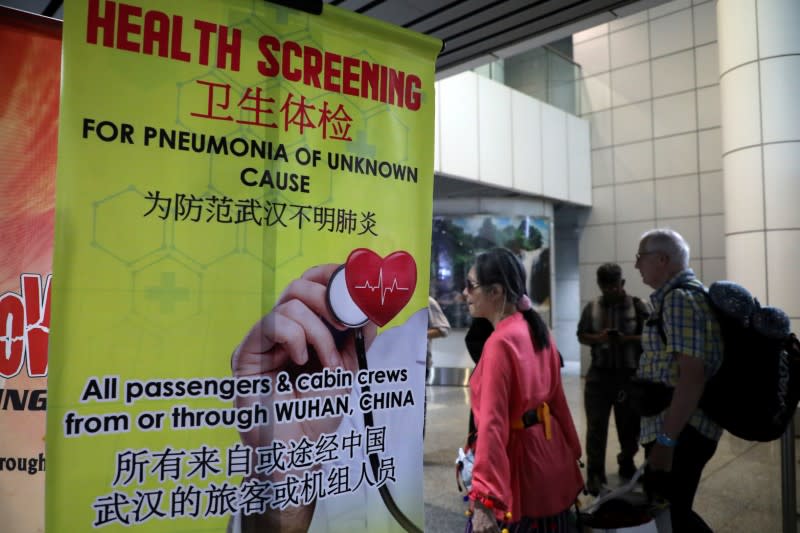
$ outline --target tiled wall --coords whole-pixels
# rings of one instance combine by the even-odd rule
[[[586,121],[473,72],[465,72],[436,82],[436,121],[435,172],[481,182],[492,186],[581,205],[589,205],[591,198],[590,132]]]
[[[590,121],[593,177],[592,198],[593,210],[580,237],[579,254],[582,305],[598,293],[594,274],[598,265],[609,260],[620,263],[626,276],[628,292],[645,298],[650,292],[634,268],[634,257],[641,233],[655,227],[671,227],[685,236],[691,247],[691,266],[706,283],[725,278],[724,208],[721,149],[718,58],[715,1],[676,0],[573,35],[575,61],[583,67],[582,116]]]

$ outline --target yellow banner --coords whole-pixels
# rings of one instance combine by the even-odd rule
[[[422,429],[433,169],[434,63],[441,42],[327,5],[319,16],[261,1],[121,2],[93,0],[65,3],[62,89],[57,185],[47,445],[46,531],[174,531],[276,530],[287,522],[315,531],[412,531],[423,527],[422,476]]]

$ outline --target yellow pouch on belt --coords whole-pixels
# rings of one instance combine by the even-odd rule
[[[533,410],[525,412],[520,419],[512,420],[511,428],[515,430],[525,429],[525,428],[537,423],[542,423],[544,426],[545,438],[548,440],[552,440],[551,418],[549,406],[546,401],[535,409],[535,417],[531,416]]]

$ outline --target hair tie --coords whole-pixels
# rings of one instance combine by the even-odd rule
[[[522,294],[517,301],[516,307],[519,311],[523,312],[532,309],[532,303],[530,299],[527,294]]]

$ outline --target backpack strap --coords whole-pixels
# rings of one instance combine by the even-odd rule
[[[652,317],[647,320],[646,325],[652,327],[654,326],[658,328],[659,335],[665,347],[667,342],[666,334],[663,323],[663,310],[667,295],[677,289],[683,289],[702,293],[708,300],[709,296],[708,293],[704,287],[689,283],[674,286],[666,292],[663,297],[656,317]]]

